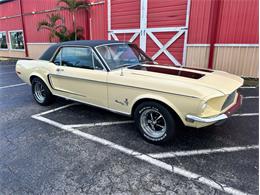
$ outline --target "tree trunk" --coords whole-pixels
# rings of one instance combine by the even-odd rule
[[[75,12],[72,12],[73,22],[73,28],[75,36],[74,34],[75,37],[75,40],[77,40],[77,34],[76,29],[76,25]]]

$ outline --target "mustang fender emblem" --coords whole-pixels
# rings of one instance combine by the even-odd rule
[[[128,106],[129,103],[127,98],[125,98],[125,100],[123,102],[118,100],[115,100],[115,102],[119,104]]]

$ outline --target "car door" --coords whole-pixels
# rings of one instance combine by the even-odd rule
[[[56,69],[53,73],[49,75],[49,80],[52,87],[55,92],[58,95],[72,99],[103,107],[107,107],[107,72],[99,60],[94,52],[91,47],[69,46],[63,46],[58,52],[54,58],[52,62],[56,65]]]

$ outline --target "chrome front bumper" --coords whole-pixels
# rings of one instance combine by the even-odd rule
[[[189,122],[195,122],[208,123],[212,123],[217,122],[221,120],[227,119],[229,117],[225,114],[222,114],[217,116],[205,118],[199,117],[192,115],[186,115],[186,120]]]
[[[239,109],[242,104],[242,96],[240,95],[238,95],[238,97],[235,105],[234,105],[230,108],[224,113],[216,116],[210,117],[200,117],[188,114],[187,116],[186,114],[186,121],[189,122],[193,122],[210,123],[215,123],[226,119]]]

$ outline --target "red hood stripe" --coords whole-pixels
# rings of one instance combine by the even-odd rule
[[[187,71],[183,70],[179,70],[161,67],[151,66],[143,66],[139,65],[139,66],[132,67],[131,69],[141,70],[145,71],[149,71],[159,73],[172,75],[184,77],[195,79],[199,79],[205,75],[206,74],[202,74],[194,72]]]

